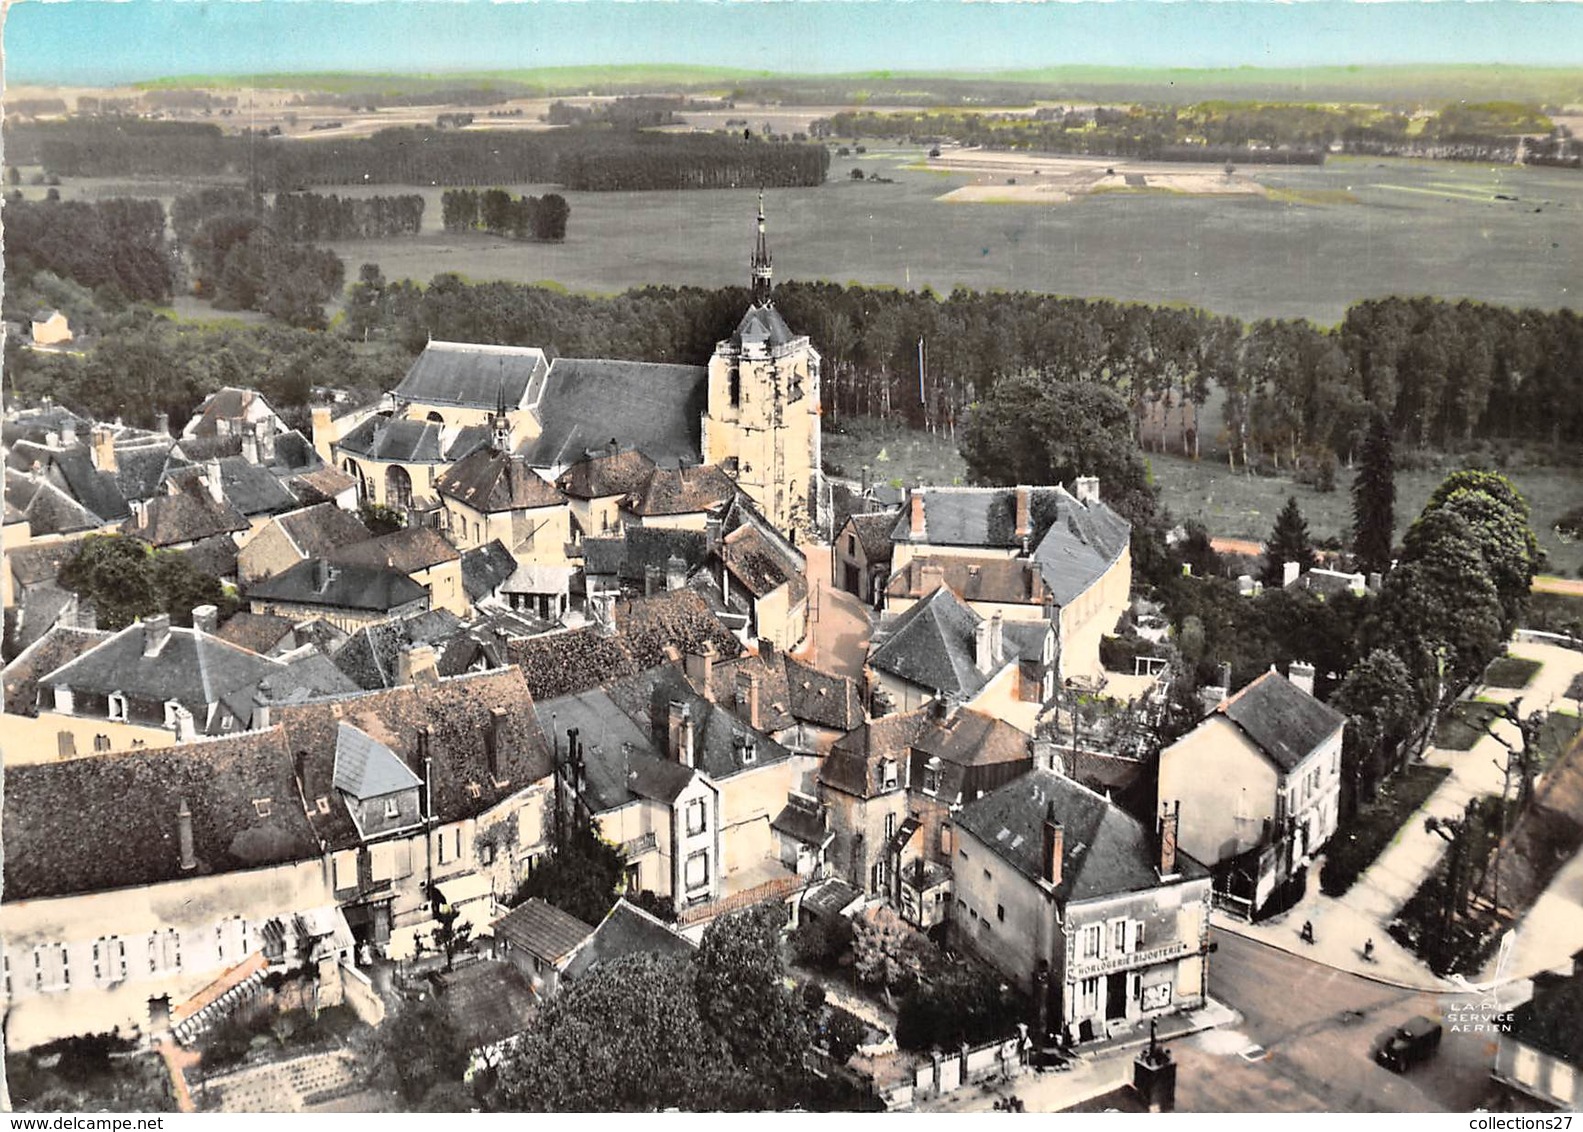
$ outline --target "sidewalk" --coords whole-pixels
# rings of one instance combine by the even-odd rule
[[[1452,771],[1438,789],[1402,826],[1395,840],[1340,899],[1321,894],[1317,866],[1310,868],[1306,896],[1289,911],[1256,925],[1217,917],[1217,927],[1360,976],[1408,989],[1432,991],[1452,989],[1455,985],[1432,974],[1426,966],[1387,935],[1386,926],[1441,862],[1447,842],[1424,828],[1426,817],[1460,818],[1472,797],[1502,792],[1507,751],[1495,737],[1485,736],[1468,751],[1445,751],[1430,747],[1424,762]],[[1519,927],[1517,944],[1503,977],[1511,980],[1560,963],[1583,945],[1583,917],[1577,913],[1583,896],[1583,860],[1569,862]],[[1539,661],[1544,665],[1524,689],[1476,688],[1476,696],[1504,702],[1521,697],[1521,712],[1565,707],[1564,694],[1574,675],[1583,670],[1583,655],[1556,646],[1513,642],[1510,654]],[[1520,745],[1518,729],[1502,721],[1495,724],[1503,738]],[[1313,923],[1315,943],[1303,944],[1299,934],[1305,920]],[[1368,938],[1374,940],[1374,962],[1364,962],[1361,949]]]

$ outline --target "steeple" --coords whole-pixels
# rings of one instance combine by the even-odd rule
[[[490,421],[492,433],[491,442],[493,449],[498,452],[509,454],[511,450],[511,426],[506,401],[504,378],[502,377],[498,386],[496,410]]]
[[[751,278],[752,302],[756,305],[766,304],[770,301],[772,286],[772,261],[767,246],[763,191],[761,189],[758,196],[757,239],[756,246],[751,262]]]

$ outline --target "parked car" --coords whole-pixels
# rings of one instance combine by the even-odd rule
[[[1387,1037],[1376,1052],[1375,1059],[1382,1066],[1399,1073],[1433,1057],[1439,1046],[1443,1031],[1442,1024],[1422,1016],[1417,1016],[1404,1023]]]

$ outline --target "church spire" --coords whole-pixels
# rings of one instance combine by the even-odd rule
[[[757,237],[756,247],[751,262],[751,278],[752,300],[755,305],[762,305],[769,302],[772,288],[772,262],[767,245],[764,205],[764,195],[761,188],[758,196]]]

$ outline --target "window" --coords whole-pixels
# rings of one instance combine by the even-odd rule
[[[384,810],[384,817],[387,819],[396,819],[399,815],[398,799],[392,796],[385,799]]]
[[[1100,978],[1093,977],[1082,980],[1080,990],[1082,1009],[1086,1012],[1091,1012],[1097,1009]]]
[[[894,759],[885,759],[881,765],[881,772],[883,789],[888,790],[894,789],[898,786],[897,765]]]
[[[223,962],[225,958],[225,927],[223,923],[216,927],[216,956],[219,961]]]
[[[1097,958],[1100,952],[1102,927],[1096,924],[1082,928],[1081,952],[1082,958]]]
[[[118,692],[108,694],[108,718],[113,721],[127,721],[128,704],[126,696]]]
[[[43,948],[35,946],[33,950],[34,968],[34,978],[35,990],[42,991],[45,986],[43,968]]]
[[[93,967],[94,979],[96,983],[102,983],[105,979],[105,957],[106,945],[104,940],[95,940],[93,944]]]
[[[65,944],[60,944],[59,948],[60,974],[60,986],[66,989],[70,989],[71,983],[69,950]]]
[[[446,841],[443,831],[436,836],[438,864],[443,864],[447,863],[446,852]]]
[[[997,921],[1004,922],[1006,917],[1004,906],[997,904],[996,910],[997,916]]]
[[[941,760],[937,757],[931,757],[925,765],[923,787],[925,793],[933,794],[939,791],[941,784]]]
[[[894,837],[896,830],[896,816],[893,812],[885,815],[884,823],[885,837],[888,840]]]
[[[95,752],[104,752],[111,750],[111,743],[109,737],[104,734],[95,734],[93,742]]]
[[[854,535],[847,535],[847,554],[856,556],[856,540]]]
[[[689,892],[706,887],[709,883],[709,857],[707,851],[692,854],[686,859],[684,873],[685,886]]]
[[[703,833],[707,828],[707,801],[703,799],[690,800],[686,805],[686,828],[688,836],[695,836]]]
[[[756,740],[750,737],[745,740],[743,748],[742,760],[745,765],[753,764],[756,760]]]
[[[1128,933],[1128,922],[1124,920],[1114,920],[1111,925],[1111,952],[1116,953],[1123,953],[1127,951]]]
[[[877,891],[883,890],[887,883],[887,870],[885,860],[880,860],[874,867],[874,889]]]
[[[266,818],[270,816],[272,811],[271,802],[269,798],[252,800],[257,814],[260,818]]]
[[[495,845],[491,842],[485,842],[479,846],[480,863],[484,865],[492,865],[495,859],[496,851]]]
[[[12,996],[13,992],[9,952],[0,955],[0,972],[3,972],[3,990],[5,997],[9,1000]]]
[[[460,861],[463,859],[462,846],[462,831],[458,828],[454,834],[455,860]]]
[[[939,850],[942,855],[948,859],[951,854],[951,827],[947,824],[942,824],[940,828],[940,839]]]

